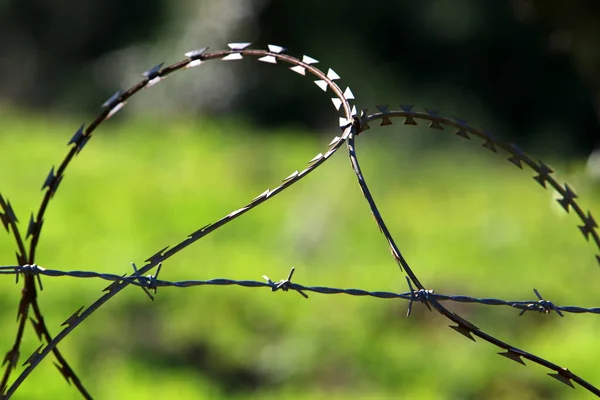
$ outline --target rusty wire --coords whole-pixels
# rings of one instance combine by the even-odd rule
[[[229,49],[209,52],[207,48],[186,53],[185,59],[163,68],[161,63],[143,74],[144,79],[125,91],[119,91],[104,103],[102,112],[86,129],[84,124],[77,130],[69,142],[70,149],[58,168],[52,167],[41,188],[45,191],[37,212],[31,215],[25,240],[19,232],[16,216],[9,201],[0,196],[0,219],[7,230],[12,232],[17,245],[17,266],[0,266],[0,274],[24,275],[24,286],[18,312],[18,327],[13,346],[4,358],[5,370],[0,385],[0,393],[4,399],[10,398],[27,377],[50,352],[54,353],[57,367],[68,382],[72,382],[84,398],[92,398],[58,349],[58,344],[90,315],[128,285],[140,286],[152,301],[158,287],[183,287],[213,285],[234,285],[246,287],[268,287],[274,291],[295,291],[307,298],[306,292],[405,299],[409,301],[407,317],[415,300],[439,312],[456,324],[453,329],[472,340],[476,336],[505,350],[499,354],[524,365],[524,358],[554,371],[548,375],[573,388],[572,380],[600,398],[600,390],[570,371],[542,358],[514,347],[490,335],[442,305],[443,301],[509,306],[521,310],[520,316],[527,311],[547,313],[555,312],[562,317],[564,312],[600,314],[600,308],[588,308],[573,306],[558,306],[545,299],[534,289],[538,300],[518,301],[439,294],[425,287],[403,256],[386,226],[360,168],[356,148],[357,136],[370,128],[369,123],[380,121],[380,126],[392,125],[395,118],[403,118],[403,125],[417,125],[418,120],[428,121],[430,129],[454,128],[457,136],[469,139],[472,135],[483,139],[483,147],[495,152],[504,151],[511,163],[523,170],[523,163],[536,173],[535,180],[545,188],[549,186],[562,196],[557,202],[568,212],[572,209],[584,224],[579,227],[585,238],[593,241],[600,251],[600,239],[595,221],[590,213],[586,214],[576,201],[577,196],[568,185],[561,186],[552,176],[553,170],[542,162],[535,162],[516,146],[499,139],[489,131],[470,127],[464,120],[443,118],[433,111],[417,112],[410,106],[401,106],[399,110],[390,111],[388,106],[377,106],[379,113],[369,114],[366,108],[359,115],[351,102],[355,96],[349,88],[342,90],[335,81],[341,78],[331,69],[326,73],[314,66],[319,61],[307,56],[296,58],[285,54],[286,49],[279,46],[269,45],[267,50],[248,48],[250,43],[230,43]],[[200,228],[172,247],[165,247],[151,255],[139,269],[132,263],[134,272],[128,276],[84,271],[62,271],[38,267],[35,262],[35,254],[41,235],[45,212],[63,179],[65,170],[76,155],[80,153],[98,126],[121,110],[130,98],[144,88],[152,87],[172,73],[198,66],[210,60],[240,60],[246,56],[252,57],[269,64],[289,64],[289,69],[301,75],[316,77],[314,83],[326,93],[329,88],[333,93],[332,104],[341,113],[339,123],[342,133],[330,142],[325,152],[313,157],[303,170],[294,172],[285,178],[279,186],[266,190],[246,205],[230,213],[214,223]],[[265,276],[265,282],[224,279],[173,281],[158,280],[158,273],[164,261],[185,248],[286,189],[321,165],[344,144],[347,145],[351,165],[377,224],[388,242],[392,255],[406,276],[410,291],[401,293],[308,286],[292,283],[293,268],[287,278],[275,283]],[[64,328],[53,338],[45,325],[37,300],[36,278],[41,291],[41,275],[50,277],[67,276],[77,278],[94,278],[112,281],[100,298],[87,308],[81,307],[64,322]],[[12,370],[16,368],[26,321],[31,306],[35,318],[29,318],[38,337],[46,341],[24,363],[25,368],[10,386],[7,385]],[[143,275],[155,268],[159,267],[155,275]],[[24,244],[31,237],[28,250]]]

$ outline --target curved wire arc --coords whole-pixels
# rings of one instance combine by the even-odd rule
[[[558,201],[568,213],[570,206],[585,223],[580,228],[586,238],[593,237],[600,250],[600,243],[594,224],[587,223],[588,219],[594,221],[590,213],[586,216],[575,200],[576,196],[566,184],[564,190],[551,175],[552,170],[542,162],[536,163],[515,145],[503,141],[497,138],[489,131],[469,127],[465,121],[443,118],[433,111],[425,113],[414,112],[411,106],[403,106],[401,111],[388,111],[387,106],[378,106],[380,113],[368,114],[364,109],[359,119],[360,126],[357,130],[361,133],[370,128],[369,123],[376,120],[381,120],[380,126],[388,126],[393,124],[391,117],[404,117],[404,125],[418,125],[415,120],[422,119],[430,122],[429,127],[436,130],[443,130],[443,124],[457,129],[457,136],[469,138],[468,133],[484,138],[484,147],[496,153],[498,147],[511,154],[509,160],[518,167],[522,168],[521,161],[539,174],[536,179],[543,187],[547,182],[564,197]],[[572,387],[571,379],[590,392],[600,397],[600,389],[591,384],[569,370],[533,354],[523,351],[484,332],[466,319],[444,307],[436,298],[432,297],[427,302],[440,313],[458,325],[450,327],[473,341],[474,335],[506,351],[500,354],[519,363],[523,364],[522,357],[556,372],[549,375],[567,385]],[[419,289],[425,289],[402,256],[377,207],[360,167],[357,156],[355,135],[351,134],[347,141],[348,152],[353,170],[377,224],[387,241],[395,260],[403,267],[409,278]]]
[[[238,60],[245,56],[260,57],[259,61],[275,64],[279,60],[292,65],[291,70],[302,75],[310,74],[320,79],[314,82],[324,91],[330,88],[338,100],[334,105],[337,110],[341,110],[344,116],[340,118],[340,127],[344,130],[340,137],[336,136],[329,144],[325,153],[320,153],[311,159],[307,167],[300,172],[296,171],[286,178],[274,189],[265,191],[245,206],[231,213],[214,223],[199,229],[171,248],[166,247],[147,259],[148,263],[139,269],[138,273],[142,274],[147,272],[191,244],[266,201],[298,181],[321,165],[342,146],[346,139],[355,128],[352,124],[356,110],[348,101],[354,98],[349,88],[344,91],[333,81],[340,77],[330,71],[325,73],[311,64],[319,62],[305,55],[302,60],[282,53],[284,49],[277,46],[269,46],[269,50],[255,49],[247,49],[230,43],[230,50],[220,50],[209,52],[204,49],[186,53],[187,58],[162,69],[156,67],[144,74],[145,78],[125,91],[119,91],[104,103],[104,110],[85,130],[82,124],[68,144],[74,144],[54,174],[54,167],[44,183],[45,193],[36,217],[30,225],[32,240],[30,245],[29,264],[33,264],[36,247],[40,237],[43,218],[48,205],[64,175],[65,170],[74,156],[80,152],[98,126],[123,108],[129,98],[144,88],[153,86],[170,74],[180,70],[196,67],[209,60]],[[77,310],[65,323],[66,327],[53,338],[48,334],[48,344],[37,350],[26,361],[27,366],[6,391],[5,398],[9,398],[31,372],[50,352],[54,352],[59,342],[92,313],[128,285],[128,282],[115,282],[107,288],[108,292],[87,308]]]

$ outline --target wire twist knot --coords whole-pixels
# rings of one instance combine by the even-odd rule
[[[41,291],[43,290],[43,286],[41,281],[40,272],[44,272],[44,268],[35,264],[26,264],[21,266],[15,266],[16,276],[16,282],[18,285],[19,279],[19,275],[27,276],[27,275],[36,277]]]
[[[308,299],[308,295],[307,295],[298,287],[291,282],[295,269],[296,268],[292,267],[288,276],[287,279],[283,279],[277,282],[273,282],[268,276],[263,275],[263,277],[267,282],[271,288],[273,292],[280,290],[287,291],[291,289],[296,291],[305,298]]]
[[[544,314],[548,314],[554,311],[560,316],[562,317],[564,316],[560,310],[560,309],[555,306],[551,301],[545,300],[543,298],[538,291],[534,288],[534,292],[539,300],[537,303],[531,303],[527,305],[527,307],[520,312],[519,316],[523,315],[526,311],[536,311]]]

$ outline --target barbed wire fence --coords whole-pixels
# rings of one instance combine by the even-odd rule
[[[20,233],[17,217],[9,201],[0,195],[0,219],[8,232],[12,232],[17,248],[17,264],[0,266],[0,275],[15,275],[17,284],[23,275],[23,289],[18,308],[17,330],[13,344],[4,357],[4,371],[0,381],[1,399],[9,399],[34,369],[51,353],[60,372],[68,382],[73,384],[85,399],[93,398],[58,348],[59,343],[94,312],[129,285],[140,287],[152,301],[159,287],[190,287],[211,285],[224,286],[233,285],[251,288],[268,288],[273,291],[295,291],[307,299],[307,292],[321,294],[342,294],[408,301],[407,317],[411,312],[413,303],[418,302],[436,310],[455,324],[449,327],[475,342],[475,336],[500,348],[499,354],[523,365],[527,360],[551,370],[548,375],[572,388],[574,382],[600,398],[600,389],[569,370],[538,356],[515,347],[485,332],[458,314],[447,309],[442,303],[453,302],[508,306],[520,310],[520,315],[532,311],[548,314],[581,313],[600,314],[600,308],[555,305],[533,288],[537,300],[514,301],[491,298],[477,298],[464,295],[444,295],[427,288],[419,279],[402,254],[383,220],[358,162],[357,138],[377,122],[382,128],[400,121],[404,125],[417,125],[419,121],[427,123],[430,129],[444,131],[450,128],[456,136],[469,140],[473,137],[483,140],[482,147],[496,153],[504,154],[509,162],[521,169],[528,168],[535,173],[534,179],[544,188],[551,188],[561,197],[557,200],[567,213],[573,210],[583,224],[578,226],[585,239],[594,243],[599,252],[596,258],[600,265],[600,238],[597,224],[590,212],[584,212],[577,202],[577,194],[567,185],[562,185],[552,176],[553,170],[543,162],[536,162],[515,145],[501,140],[488,130],[473,128],[464,120],[444,118],[432,110],[414,111],[412,106],[402,105],[397,109],[377,105],[377,112],[370,114],[367,109],[357,110],[354,95],[349,87],[343,90],[337,83],[341,78],[331,68],[326,72],[316,67],[318,60],[305,55],[299,58],[288,55],[283,47],[269,44],[266,50],[249,48],[251,43],[230,43],[225,50],[209,51],[205,48],[185,53],[185,59],[165,67],[161,63],[143,74],[143,79],[127,90],[117,92],[103,104],[101,113],[87,128],[82,124],[68,142],[69,150],[57,169],[53,166],[42,185],[43,197],[37,212],[31,214],[25,237]],[[323,92],[331,91],[333,107],[339,112],[340,136],[335,136],[323,152],[312,158],[304,169],[290,174],[275,188],[266,190],[244,206],[192,233],[172,247],[164,247],[147,258],[140,268],[132,263],[133,273],[121,275],[96,272],[47,269],[36,264],[36,250],[40,239],[46,211],[58,188],[70,163],[83,149],[98,127],[124,107],[129,99],[143,89],[152,87],[173,73],[196,67],[213,60],[238,60],[251,57],[267,64],[284,64],[293,72],[312,79]],[[353,171],[378,227],[388,243],[391,254],[406,278],[409,291],[400,293],[302,285],[291,281],[294,273],[293,267],[287,278],[275,282],[263,275],[264,281],[222,279],[169,281],[159,279],[159,273],[170,257],[280,193],[322,165],[345,143]],[[112,282],[91,306],[78,308],[62,325],[62,330],[53,336],[46,326],[37,297],[38,289],[43,290],[41,276],[101,279]],[[28,319],[42,343],[25,361],[19,375],[11,383],[11,373],[19,366],[20,350]]]

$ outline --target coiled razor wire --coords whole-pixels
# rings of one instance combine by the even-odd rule
[[[502,349],[499,354],[521,364],[526,359],[551,370],[550,376],[571,387],[573,381],[600,398],[600,390],[571,371],[542,358],[512,346],[481,330],[470,322],[440,304],[446,301],[508,306],[521,310],[520,315],[528,311],[547,313],[555,312],[562,317],[566,313],[600,313],[600,308],[587,308],[575,306],[558,306],[545,299],[534,289],[537,300],[507,301],[500,299],[438,294],[421,283],[397,246],[382,217],[371,194],[358,162],[356,137],[370,128],[370,123],[380,122],[380,126],[392,125],[396,118],[402,119],[404,125],[416,125],[419,120],[427,121],[431,129],[438,130],[453,129],[456,135],[466,139],[474,136],[483,139],[483,147],[493,152],[502,151],[508,155],[508,161],[522,169],[524,164],[536,173],[535,180],[546,189],[549,185],[562,197],[557,201],[568,213],[572,208],[582,222],[579,228],[586,239],[591,239],[600,251],[600,237],[597,230],[598,226],[590,212],[585,213],[575,200],[577,196],[568,185],[561,186],[551,175],[554,171],[541,161],[536,162],[515,145],[501,140],[487,130],[472,128],[464,120],[443,118],[436,111],[416,112],[412,106],[400,106],[400,110],[389,110],[389,106],[377,106],[378,112],[370,115],[364,108],[359,115],[351,102],[355,96],[349,87],[343,90],[338,85],[339,75],[330,68],[327,73],[316,67],[317,60],[305,55],[299,58],[285,54],[286,48],[270,44],[267,49],[250,49],[250,43],[230,43],[227,50],[210,51],[206,48],[188,52],[185,59],[163,68],[161,63],[143,74],[143,79],[127,90],[117,92],[102,105],[103,110],[87,128],[83,124],[68,141],[69,151],[57,168],[52,167],[42,186],[44,194],[37,212],[31,215],[25,238],[20,234],[17,218],[9,201],[0,196],[0,219],[8,232],[12,231],[17,247],[17,265],[0,266],[0,275],[11,274],[24,277],[22,295],[18,309],[18,327],[13,346],[6,354],[3,364],[5,368],[0,385],[2,399],[9,399],[28,376],[51,351],[55,355],[57,368],[68,382],[72,382],[85,399],[92,398],[57,347],[59,343],[90,315],[128,285],[139,286],[152,301],[159,287],[187,287],[211,285],[234,285],[253,288],[266,287],[274,291],[295,291],[307,299],[307,292],[326,294],[342,294],[390,299],[401,299],[409,301],[407,316],[411,313],[413,301],[417,301],[439,312],[457,325],[450,327],[473,341],[476,336]],[[230,213],[214,223],[203,226],[172,247],[167,246],[151,255],[139,269],[132,263],[133,273],[127,276],[84,271],[62,271],[43,268],[35,264],[35,254],[40,238],[46,210],[64,177],[65,170],[88,142],[96,128],[123,108],[131,97],[143,89],[156,85],[172,73],[200,66],[211,60],[240,60],[246,57],[270,64],[287,64],[290,70],[304,76],[315,78],[314,83],[325,92],[329,89],[333,92],[332,103],[340,114],[339,123],[342,133],[331,140],[325,151],[312,158],[304,169],[290,174],[275,188],[265,190],[246,205]],[[343,144],[347,145],[352,168],[377,224],[387,241],[393,257],[406,276],[409,291],[402,293],[308,286],[292,283],[293,267],[286,279],[275,282],[264,275],[265,281],[241,281],[229,279],[191,280],[174,282],[157,279],[163,263],[178,252],[278,194],[307,175],[328,160]],[[52,277],[96,278],[111,281],[101,297],[88,307],[81,307],[62,324],[64,328],[53,337],[44,322],[37,298],[36,279],[42,291],[41,275]],[[25,368],[9,387],[10,373],[17,367],[24,330],[30,307],[34,313],[30,320],[39,339],[46,341],[22,363]],[[153,275],[144,275],[156,267],[158,271]],[[28,249],[24,243],[30,239]],[[595,256],[600,264],[600,255]]]

